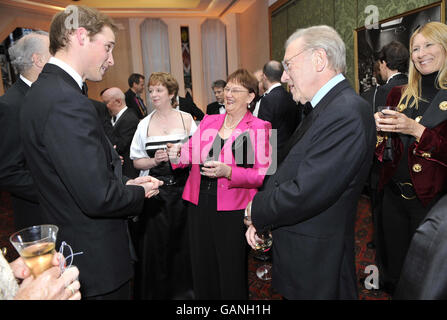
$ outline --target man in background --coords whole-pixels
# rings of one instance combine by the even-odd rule
[[[137,127],[139,122],[139,120],[135,114],[125,105],[125,94],[118,88],[114,87],[106,90],[101,94],[101,99],[106,105],[111,118],[110,120],[113,128],[112,130],[111,141],[119,155],[123,157],[123,166],[122,170],[124,175],[130,178],[136,178],[139,174],[139,170],[134,168],[132,160],[130,160],[130,146]]]
[[[281,83],[281,77],[284,70],[280,62],[272,60],[266,63],[263,68],[262,82],[265,93],[261,99],[258,114],[258,118],[268,121],[272,124],[272,129],[277,129],[277,152],[280,153],[285,144],[295,130],[300,120],[299,109],[296,102],[292,99],[292,95],[284,89]]]
[[[224,89],[227,83],[223,80],[215,80],[212,85],[212,89],[216,99],[216,101],[211,103],[207,105],[206,114],[223,114],[226,112],[224,102]]]
[[[142,74],[134,73],[129,76],[128,81],[129,89],[126,91],[125,96],[126,105],[137,115],[138,119],[141,119],[148,115],[147,109],[141,96],[144,92],[145,84],[145,78]]]
[[[20,75],[19,78],[0,99],[0,153],[0,189],[11,193],[11,197],[14,214],[14,222],[16,230],[43,223],[37,195],[37,190],[25,159],[19,131],[19,118],[22,102],[31,85],[35,81],[50,57],[49,48],[49,39],[47,32],[34,32],[24,36],[8,49],[12,64]]]

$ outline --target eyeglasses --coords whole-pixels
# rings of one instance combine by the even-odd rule
[[[235,87],[229,88],[230,87],[225,87],[224,90],[225,94],[229,93],[234,94],[236,94],[244,92],[248,92],[248,90],[239,89]]]
[[[283,67],[285,71],[286,72],[288,73],[290,69],[289,68],[292,58],[293,59],[302,53],[308,50],[310,48],[305,48],[307,49],[304,49],[295,55],[290,58],[286,60],[284,60],[281,62]]]

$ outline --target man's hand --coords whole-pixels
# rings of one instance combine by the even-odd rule
[[[65,271],[61,276],[60,272],[60,268],[58,267],[53,267],[40,274],[36,279],[32,276],[27,277],[22,283],[14,299],[19,300],[81,300],[81,293],[79,292],[80,284],[78,280],[79,270],[75,267],[71,267],[65,270]]]
[[[246,236],[247,242],[250,246],[252,249],[256,250],[257,244],[258,243],[264,241],[256,235],[257,230],[256,229],[252,223],[248,228],[246,232]]]
[[[158,188],[163,185],[163,181],[161,181],[153,177],[149,176],[145,176],[143,177],[138,177],[134,179],[130,180],[125,184],[130,185],[137,185],[142,186],[145,190],[145,198],[149,198],[158,194],[159,192]]]
[[[24,279],[30,276],[31,275],[31,271],[30,270],[21,257],[20,257],[9,264],[13,272],[14,276],[18,279]],[[52,265],[55,266],[59,266],[62,260],[65,264],[65,259],[63,255],[59,253],[55,253],[52,260]]]

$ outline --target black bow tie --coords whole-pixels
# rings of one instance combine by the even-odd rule
[[[114,116],[112,118],[114,123],[115,121],[116,123],[117,118],[118,117]]]
[[[304,114],[306,117],[311,111],[312,113],[313,108],[311,104],[308,102],[306,103],[302,106],[303,115]]]
[[[86,96],[88,96],[88,88],[86,82],[83,82],[83,85],[81,91],[82,89],[82,94]]]

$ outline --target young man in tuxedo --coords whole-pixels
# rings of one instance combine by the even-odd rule
[[[287,39],[283,65],[285,70],[281,80],[288,83],[294,100],[303,104],[310,102],[313,109],[300,124],[285,146],[282,163],[266,183],[264,190],[257,193],[247,208],[248,219],[252,221],[246,233],[248,243],[254,248],[259,240],[255,231],[271,230],[273,239],[273,287],[287,299],[357,299],[357,282],[354,257],[354,226],[358,200],[370,169],[375,141],[375,127],[367,102],[356,94],[343,75],[346,65],[344,43],[336,31],[329,26],[317,26],[298,30]]]
[[[408,71],[409,55],[408,49],[401,43],[397,41],[392,41],[382,48],[379,54],[379,64],[380,76],[386,83],[377,88],[377,92],[375,98],[375,112],[378,106],[382,106],[386,105],[387,96],[393,87],[408,84],[408,79],[406,72]]]
[[[223,114],[227,111],[225,111],[224,98],[224,89],[227,83],[223,80],[215,80],[212,85],[212,89],[216,99],[216,101],[211,103],[207,105],[206,114]]]
[[[150,177],[131,180],[122,175],[121,160],[106,136],[96,110],[89,99],[81,93],[84,80],[101,81],[107,69],[114,64],[112,52],[115,44],[115,25],[111,19],[94,9],[71,5],[54,16],[50,28],[50,53],[54,55],[45,66],[37,80],[29,90],[22,106],[20,129],[26,159],[36,184],[45,222],[59,226],[58,246],[62,240],[72,246],[73,252],[84,252],[76,257],[74,263],[79,269],[82,297],[89,299],[129,299],[131,290],[130,281],[133,275],[132,250],[127,224],[127,217],[138,215],[141,211],[145,197],[156,195],[161,182]]]
[[[0,134],[1,138],[0,143],[0,189],[11,193],[11,198],[14,214],[14,223],[17,230],[36,225],[42,224],[41,209],[38,202],[36,187],[26,162],[20,137],[19,126],[19,119],[22,102],[31,85],[35,81],[50,57],[49,48],[49,40],[47,32],[34,32],[24,36],[9,48],[9,54],[13,65],[20,75],[17,80],[0,99]]]
[[[126,91],[125,96],[126,105],[136,114],[139,119],[141,119],[148,115],[147,108],[144,103],[144,102],[140,96],[144,93],[145,83],[145,78],[142,74],[134,73],[129,76],[128,81],[129,89]]]

